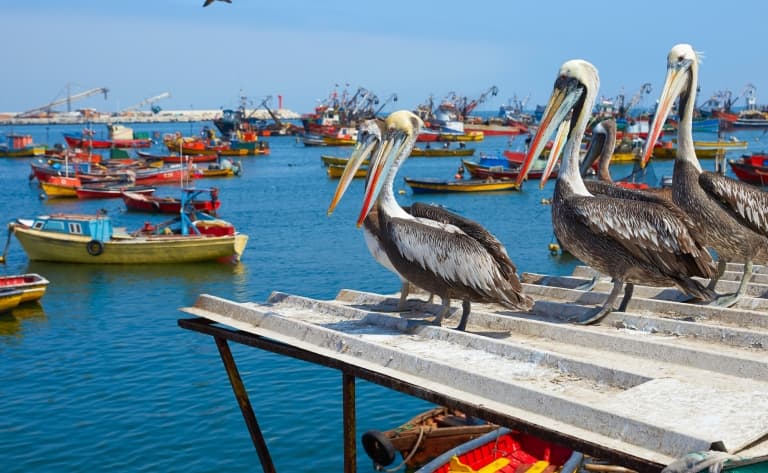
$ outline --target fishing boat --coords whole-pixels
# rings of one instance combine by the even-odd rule
[[[94,184],[85,184],[75,189],[77,199],[102,199],[121,198],[123,192],[130,192],[138,194],[150,195],[155,192],[156,188],[152,186],[100,183]]]
[[[328,155],[321,155],[321,161],[324,166],[335,165],[346,166],[346,165],[350,157],[340,157]],[[369,165],[369,160],[367,159],[361,164],[365,165]]]
[[[410,156],[423,157],[465,157],[474,155],[476,149],[463,147],[457,148],[449,148],[445,146],[443,147],[437,147],[433,148],[429,147],[424,148],[416,147],[412,149]]]
[[[194,167],[194,175],[199,178],[228,177],[239,176],[242,172],[242,163],[222,159],[222,161],[218,163],[213,163],[203,167],[197,166]]]
[[[581,466],[584,456],[579,452],[533,436],[502,427],[489,432],[484,435],[445,452],[416,471],[416,473],[440,473],[459,472],[474,473],[563,471],[572,472]],[[603,471],[628,471],[626,470],[608,469]]]
[[[470,174],[473,179],[482,179],[513,180],[517,178],[519,173],[519,167],[514,165],[508,166],[498,165],[484,165],[475,161],[462,160],[463,167]],[[539,167],[530,169],[527,179],[540,179],[543,173],[543,167]],[[556,176],[558,172],[557,166],[550,175]]]
[[[157,162],[181,164],[182,163],[205,163],[216,162],[219,157],[215,154],[180,155],[175,153],[167,154],[155,154],[138,150],[137,153],[138,156],[148,162]]]
[[[407,469],[413,470],[422,466],[446,451],[498,428],[498,426],[470,416],[458,410],[441,406],[431,409],[416,416],[400,426],[383,432],[375,430],[365,432],[362,436],[362,444],[367,454],[374,463],[378,471],[390,465],[395,461],[397,452],[399,452]]]
[[[329,178],[336,179],[341,178],[342,175],[346,166],[342,165],[331,164],[327,166],[327,173]],[[368,170],[368,166],[362,166],[355,171],[354,178],[363,178],[367,176]]]
[[[182,202],[195,210],[215,215],[217,210],[220,208],[221,202],[218,198],[218,188],[201,189],[187,188],[182,193],[186,196],[185,200],[172,197],[161,197],[130,191],[125,191],[120,194],[128,211],[134,211],[154,213],[179,214],[182,208]],[[204,194],[208,194],[209,198],[205,199],[199,197]]]
[[[427,129],[418,134],[417,142],[471,142],[484,141],[484,133],[481,131],[471,131],[467,132],[461,131],[444,131]]]
[[[15,290],[21,292],[20,303],[31,302],[35,302],[42,298],[46,291],[50,281],[37,273],[27,273],[24,274],[0,276],[0,290]]]
[[[670,142],[667,142],[661,145],[656,145],[653,150],[652,156],[657,159],[674,159],[677,154],[677,147]],[[723,155],[725,152],[724,148],[696,147],[695,145],[695,150],[696,156],[700,159],[713,159]]]
[[[6,134],[7,143],[0,143],[0,157],[35,157],[44,155],[46,150],[45,146],[34,144],[32,135]]]
[[[740,180],[747,183],[758,186],[763,186],[768,185],[768,166],[762,164],[758,164],[759,160],[754,160],[747,158],[742,158],[738,160],[728,160],[728,163],[735,176]]]
[[[694,141],[694,146],[697,151],[703,149],[711,148],[718,149],[746,149],[748,146],[748,142],[743,140],[733,139],[729,140],[722,140],[708,141],[698,140]]]
[[[174,164],[157,168],[152,166],[134,170],[135,175],[133,180],[135,184],[140,185],[152,186],[162,184],[172,184],[186,181],[196,177],[193,169],[191,166],[180,164]]]
[[[411,188],[414,193],[433,193],[456,192],[487,192],[517,190],[520,188],[514,180],[504,179],[464,179],[451,181],[433,178],[413,179],[415,178],[404,177],[405,183]]]
[[[9,229],[16,237],[31,261],[43,261],[63,263],[122,264],[166,264],[211,261],[238,261],[246,247],[248,236],[237,232],[231,223],[200,213],[196,214],[195,220],[190,212],[184,212],[172,222],[153,225],[147,222],[142,228],[130,233],[123,228],[114,227],[111,218],[104,213],[93,215],[69,214],[55,214],[39,216],[31,220],[18,219],[9,224]]]
[[[152,140],[148,138],[120,139],[95,139],[91,131],[87,130],[81,133],[71,133],[65,132],[63,133],[65,140],[69,147],[74,148],[97,149],[122,148],[150,148],[152,145]]]

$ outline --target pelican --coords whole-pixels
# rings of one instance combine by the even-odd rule
[[[384,120],[376,118],[364,121],[360,126],[358,132],[358,140],[339,181],[334,195],[327,212],[330,216],[349,186],[356,172],[365,161],[381,143],[383,131],[385,125]],[[367,248],[376,261],[397,275],[401,281],[400,295],[397,310],[401,311],[405,310],[410,289],[410,282],[396,270],[388,258],[381,242],[382,238],[379,223],[377,209],[373,209],[363,223],[363,233]],[[444,211],[438,207],[431,211],[426,204],[414,204],[408,211],[422,217],[427,217],[430,213],[439,214]]]
[[[667,60],[667,74],[654,119],[643,153],[641,164],[645,166],[652,153],[653,147],[670,112],[675,98],[679,98],[680,121],[678,125],[677,150],[673,171],[672,201],[689,215],[703,237],[705,244],[714,250],[718,257],[718,269],[709,286],[712,290],[725,270],[728,261],[744,262],[744,270],[737,292],[731,295],[719,297],[715,304],[723,306],[733,306],[744,294],[752,275],[753,261],[758,257],[763,257],[768,246],[768,199],[765,193],[755,187],[717,173],[703,171],[695,153],[693,141],[692,123],[698,77],[698,56],[690,44],[677,44],[670,50]]]
[[[711,277],[715,270],[714,262],[705,247],[694,238],[686,225],[675,212],[663,205],[652,202],[590,194],[579,171],[579,148],[599,86],[599,78],[595,66],[583,60],[571,60],[561,66],[553,91],[528,154],[522,166],[518,181],[522,180],[533,159],[543,148],[547,137],[558,127],[567,126],[569,130],[563,160],[555,188],[552,204],[552,221],[556,236],[573,255],[599,272],[613,278],[613,288],[604,304],[579,323],[595,323],[613,310],[613,305],[626,282],[625,294],[618,310],[625,311],[636,283],[657,286],[676,285],[685,295],[710,301],[715,293],[691,277]],[[570,124],[566,117],[570,111],[573,118]],[[550,153],[549,161],[557,159]]]
[[[384,139],[370,163],[363,204],[357,225],[363,225],[371,212],[376,208],[382,237],[381,244],[389,260],[399,274],[415,285],[442,298],[442,308],[432,323],[439,325],[450,310],[450,298],[461,298],[463,311],[457,330],[465,330],[472,301],[498,303],[515,310],[530,310],[534,301],[522,292],[522,285],[517,276],[515,267],[502,243],[480,225],[470,220],[443,210],[440,215],[427,218],[411,215],[398,204],[393,191],[393,182],[399,168],[410,154],[423,123],[421,119],[410,111],[393,112],[387,119]]]

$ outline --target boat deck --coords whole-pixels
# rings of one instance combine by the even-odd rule
[[[440,306],[418,301],[419,295],[411,296],[411,313],[396,313],[397,296],[342,290],[334,300],[319,300],[276,292],[264,303],[240,303],[202,294],[195,305],[181,310],[200,319],[178,321],[182,327],[228,339],[339,369],[346,375],[358,377],[440,404],[458,408],[488,421],[523,430],[640,471],[655,471],[691,452],[719,450],[750,458],[768,456],[768,268],[758,266],[747,296],[734,308],[720,308],[675,302],[680,295],[675,289],[638,286],[626,313],[614,312],[594,326],[571,323],[605,300],[611,285],[605,278],[589,293],[575,288],[593,277],[590,268],[578,267],[571,276],[561,277],[524,273],[524,290],[537,301],[530,313],[520,313],[492,304],[473,304],[467,332],[454,331],[461,305],[454,301],[455,315],[438,327],[428,323]],[[716,289],[722,293],[736,290],[740,265],[731,265]]]

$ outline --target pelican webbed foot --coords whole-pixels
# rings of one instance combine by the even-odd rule
[[[614,278],[614,284],[612,290],[603,306],[588,312],[587,318],[575,321],[578,324],[583,325],[587,325],[595,323],[601,320],[606,316],[613,311],[613,305],[618,297],[623,285],[623,281]],[[620,307],[620,311],[624,311],[630,300],[633,292],[634,285],[628,282]]]
[[[737,292],[735,293],[731,293],[719,295],[712,301],[708,303],[708,305],[718,307],[725,308],[729,308],[733,306],[740,300],[742,296]]]
[[[738,288],[736,293],[726,294],[718,296],[710,305],[727,308],[731,307],[734,305],[746,294],[749,282],[751,280],[753,272],[753,263],[750,261],[746,261],[744,265],[744,271]]]
[[[597,283],[600,277],[600,274],[596,272],[592,279],[590,281],[583,283],[579,285],[574,288],[576,290],[588,292],[593,290]]]

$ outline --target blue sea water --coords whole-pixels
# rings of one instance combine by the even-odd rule
[[[202,292],[242,302],[265,300],[273,290],[331,300],[342,287],[390,294],[399,290],[399,280],[372,260],[355,225],[361,202],[362,182],[355,182],[332,217],[325,214],[337,182],[328,178],[320,160],[320,154],[349,155],[350,148],[306,148],[293,137],[270,137],[271,156],[243,158],[244,173],[239,177],[198,181],[198,185],[220,188],[221,215],[251,237],[240,264],[113,266],[30,263],[17,241],[11,238],[4,275],[36,271],[52,281],[40,305],[26,306],[0,317],[0,463],[4,472],[98,471],[199,473],[260,471],[260,465],[212,338],[178,328],[177,319],[187,317],[179,308],[192,305]],[[341,373],[233,343],[233,352],[277,471],[343,471]],[[520,271],[554,274],[570,274],[577,261],[548,253],[548,245],[553,241],[549,209],[541,200],[551,197],[553,181],[540,190],[533,180],[520,192],[460,195],[414,195],[398,180],[402,205],[418,200],[440,204],[484,224],[505,243]],[[8,220],[55,212],[94,212],[105,208],[118,224],[132,229],[163,218],[125,212],[121,200],[46,200],[30,174],[29,158],[0,160],[1,216]],[[359,380],[357,384],[357,434],[373,429],[387,430],[430,406],[426,402]],[[455,158],[412,158],[405,163],[400,176],[452,178],[461,162]],[[0,133],[31,133],[39,144],[63,142],[63,131],[78,131],[82,126],[0,126]],[[208,123],[131,124],[136,131],[195,134]],[[510,146],[506,137],[489,137],[483,142],[469,144],[481,152],[497,155]],[[750,150],[762,150],[766,141],[761,130],[735,134],[750,141]],[[657,178],[671,173],[671,161],[652,165]],[[358,472],[374,471],[358,445]],[[630,173],[631,165],[612,166],[614,177]],[[177,195],[175,186],[160,187],[158,195]]]

